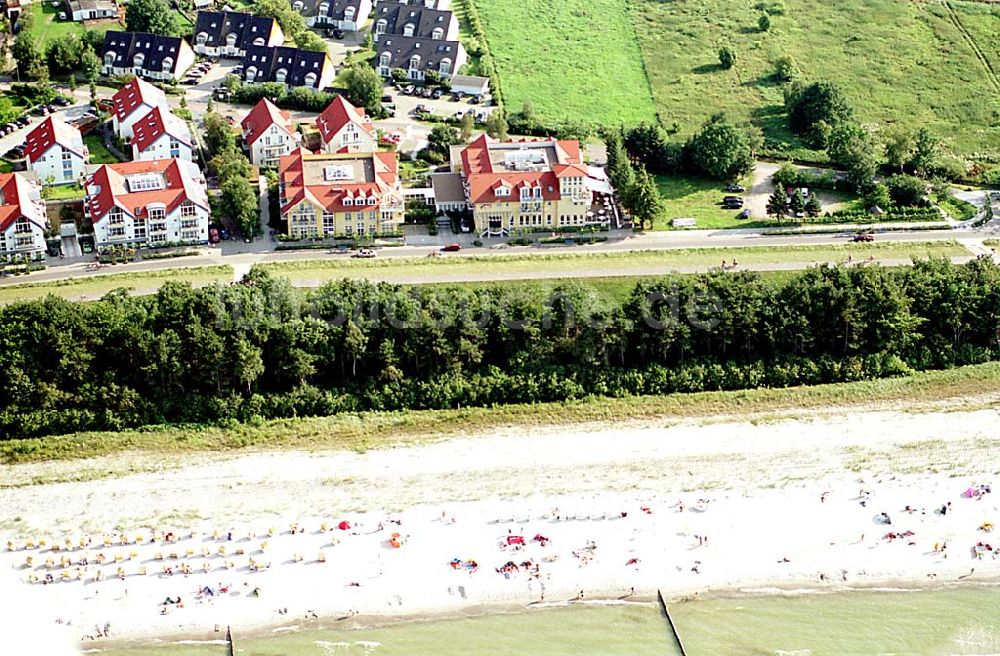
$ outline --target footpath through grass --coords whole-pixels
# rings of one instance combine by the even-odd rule
[[[741,265],[810,265],[823,262],[844,262],[850,257],[858,261],[874,256],[877,261],[937,257],[956,257],[970,254],[965,248],[951,240],[921,242],[888,242],[772,247],[767,246],[636,251],[611,251],[569,254],[533,254],[483,255],[431,258],[389,258],[369,260],[341,259],[308,260],[263,264],[274,275],[289,277],[297,286],[315,286],[330,280],[348,277],[400,283],[443,283],[476,280],[530,279],[570,277],[586,278],[593,271],[603,276],[656,275],[673,271],[695,270],[718,266],[722,260],[738,259]]]
[[[626,420],[666,420],[674,418],[744,417],[754,414],[801,410],[805,411],[882,404],[899,410],[1000,393],[1000,363],[989,363],[941,371],[924,372],[907,377],[806,387],[683,394],[621,398],[591,398],[569,402],[448,410],[357,413],[327,417],[272,420],[253,425],[240,424],[228,427],[157,427],[119,432],[96,432],[0,442],[0,463],[9,464],[55,460],[71,460],[129,452],[141,452],[177,455],[212,451],[221,452],[249,449],[338,449],[362,451],[510,427],[569,426],[597,422],[609,425]]]
[[[655,120],[655,111],[637,40],[625,3],[619,0],[527,0],[512,3],[506,0],[473,0],[479,10],[500,76],[505,100],[510,111],[519,111],[525,101],[530,101],[544,122],[584,122],[604,127]]]
[[[218,282],[222,283],[231,282],[233,275],[233,269],[227,265],[216,266],[168,269],[144,272],[114,273],[65,279],[54,281],[34,283],[0,285],[0,304],[40,298],[53,295],[72,300],[82,298],[90,298],[121,288],[126,288],[153,291],[169,281],[187,282],[195,286],[202,286]]]
[[[927,128],[965,154],[996,153],[1000,147],[997,117],[1000,113],[1000,90],[995,81],[1000,68],[1000,4],[951,1],[944,3],[907,0],[840,0],[831,3],[806,0],[637,0],[629,5],[658,112],[667,126],[677,121],[682,135],[693,133],[712,113],[723,112],[737,121],[751,121],[763,129],[769,148],[816,158],[817,154],[804,153],[799,141],[788,131],[781,87],[771,78],[775,61],[786,54],[796,60],[803,80],[830,80],[841,86],[862,123],[877,123],[885,127]],[[728,43],[737,53],[737,63],[730,71],[719,68],[718,50]],[[602,20],[578,27],[581,40],[601,38],[605,28]],[[771,29],[763,33],[758,29],[759,4],[770,8]],[[554,30],[569,23],[558,17]],[[544,84],[538,92],[547,94]]]

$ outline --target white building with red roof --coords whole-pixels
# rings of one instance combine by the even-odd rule
[[[96,245],[103,246],[119,244],[158,245],[173,243],[195,244],[207,242],[210,213],[205,181],[196,164],[178,159],[167,159],[101,165],[86,181],[84,211],[93,224]]]
[[[339,236],[356,237],[395,233],[403,223],[405,213],[395,152],[313,154],[301,148],[279,160],[279,204],[282,217],[287,221],[289,236],[298,238]]]
[[[48,223],[39,185],[28,177],[21,173],[1,173],[0,178],[0,257],[8,259],[16,255],[28,256],[34,259],[42,259],[46,247],[45,234]]]
[[[364,152],[373,152],[377,150],[377,133],[371,120],[363,110],[354,106],[341,96],[338,95],[318,117],[316,123],[320,134],[324,152],[331,153]]]
[[[53,116],[49,116],[27,135],[25,155],[28,170],[34,173],[43,185],[75,184],[83,175],[85,166],[89,161],[89,152],[84,143],[80,130]]]
[[[431,175],[435,193],[435,202],[439,210],[472,208],[476,225],[484,236],[506,235],[518,229],[557,229],[561,227],[608,224],[608,219],[592,209],[595,191],[610,192],[606,180],[595,178],[583,163],[579,141],[548,139],[499,142],[483,134],[466,146],[453,146],[451,150],[451,173]]]
[[[287,155],[299,146],[299,136],[294,129],[288,112],[279,110],[270,100],[262,98],[241,121],[243,137],[249,151],[252,163],[259,166],[276,166],[280,157]]]
[[[168,108],[166,96],[162,90],[137,77],[126,84],[113,95],[112,100],[114,107],[112,119],[113,128],[118,136],[126,142],[130,141],[133,135],[133,125],[155,108],[162,107]]]
[[[131,140],[133,161],[148,161],[160,159],[182,159],[189,162],[194,160],[192,136],[187,123],[172,113],[164,105],[153,109],[133,125],[133,136]]]

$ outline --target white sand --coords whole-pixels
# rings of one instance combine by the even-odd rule
[[[182,635],[205,637],[217,625],[238,628],[309,624],[310,610],[320,616],[418,614],[540,601],[543,583],[546,603],[561,602],[584,591],[586,598],[663,590],[666,595],[779,586],[826,587],[952,581],[974,569],[973,581],[1000,575],[1000,559],[974,559],[971,549],[980,539],[1000,548],[1000,530],[987,534],[977,529],[985,521],[1000,525],[1000,489],[977,500],[959,496],[969,485],[1000,483],[997,410],[922,413],[868,412],[805,420],[657,427],[650,424],[499,432],[479,437],[360,454],[343,452],[256,454],[189,464],[178,469],[88,482],[0,488],[3,517],[0,546],[45,536],[49,544],[90,534],[95,544],[68,556],[91,560],[83,581],[35,584],[7,596],[6,601],[29,593],[45,600],[46,610],[29,614],[73,642],[109,621],[113,639]],[[63,568],[45,569],[44,559],[65,554],[34,551],[0,552],[0,568],[22,581],[51,572],[58,580]],[[186,536],[178,543],[104,547],[102,535],[151,536],[151,526]],[[112,461],[0,468],[0,482],[11,483],[62,468],[111,466]],[[540,579],[517,572],[508,579],[494,571],[508,561],[540,563]],[[230,584],[231,592],[209,599],[195,599],[199,587]],[[508,534],[523,535],[528,544],[522,551],[499,548]],[[448,564],[452,558],[478,561],[479,572],[455,571]],[[160,615],[164,598],[180,595],[185,605]],[[93,582],[99,552],[107,557],[103,581]],[[597,544],[588,565],[575,556],[590,541]],[[249,557],[271,563],[267,571],[250,572]],[[396,550],[385,543],[394,531],[406,542]],[[886,541],[887,532],[914,531],[913,537]],[[891,527],[874,521],[883,510],[892,517]],[[545,548],[530,540],[538,533],[552,540]],[[953,509],[944,517],[933,511],[950,500]],[[176,571],[186,562],[195,572],[186,576]],[[165,564],[175,568],[173,577],[160,573]],[[863,507],[858,496],[862,488],[870,493]],[[126,570],[125,581],[114,578],[119,566]],[[946,542],[947,551],[934,553],[934,544]],[[28,554],[34,557],[33,568],[22,567]],[[289,534],[293,522],[307,531]],[[352,530],[333,528],[346,519]]]

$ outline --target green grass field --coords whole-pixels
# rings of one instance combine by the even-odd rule
[[[624,2],[620,0],[528,0],[511,4],[506,0],[474,0],[484,23],[490,47],[500,74],[504,97],[510,110],[520,110],[525,101],[531,101],[540,116],[549,121],[582,121],[600,125],[628,124],[655,120],[655,112],[636,37]]]
[[[60,20],[57,15],[61,12],[66,12],[65,6],[53,7],[50,2],[43,2],[30,5],[29,10],[36,16],[31,32],[43,52],[49,43],[74,33],[82,36],[87,30],[81,22],[75,22],[71,20]],[[103,31],[109,28],[97,28]]]
[[[630,251],[540,255],[522,254],[427,258],[389,258],[369,260],[341,259],[322,259],[263,264],[263,268],[276,275],[290,278],[293,285],[308,287],[343,278],[359,278],[403,284],[437,283],[442,284],[472,280],[494,281],[515,279],[582,278],[590,271],[599,271],[605,277],[657,275],[670,272],[701,270],[718,266],[721,261],[737,259],[743,265],[807,267],[819,262],[845,262],[849,256],[858,261],[873,256],[878,261],[910,260],[914,258],[967,256],[970,252],[954,241],[886,242],[827,245],[683,249],[650,251]]]
[[[770,79],[774,61],[783,55],[793,56],[806,80],[832,80],[842,87],[862,122],[913,128],[925,126],[964,153],[996,152],[1000,145],[1000,85],[987,67],[999,72],[1000,6],[953,1],[947,4],[906,0],[840,0],[836,2],[812,2],[808,0],[773,0],[765,4],[784,7],[783,13],[771,16],[772,29],[765,33],[758,32],[756,0],[639,0],[630,5],[658,111],[666,122],[678,121],[683,133],[690,133],[713,113],[724,111],[735,120],[750,121],[763,128],[770,147],[798,147],[798,141],[788,132],[782,106],[782,89]],[[717,53],[721,44],[731,44],[739,59],[732,70],[720,70]],[[599,33],[602,24],[595,23],[591,29]],[[964,34],[955,21],[968,28]]]
[[[697,229],[749,228],[778,227],[782,225],[773,219],[761,217],[752,217],[748,219],[738,219],[739,210],[728,210],[721,207],[720,203],[725,194],[723,183],[702,178],[677,176],[655,176],[658,188],[665,204],[665,210],[663,216],[653,224],[655,230],[669,229],[671,218],[693,218],[697,220]],[[818,191],[825,212],[844,207],[858,197],[847,192]],[[739,182],[747,187],[750,183],[750,176]]]
[[[46,186],[43,194],[46,199],[59,200],[81,198],[85,195],[83,189],[76,183],[71,184],[51,185]]]
[[[90,163],[95,164],[118,163],[119,161],[105,146],[101,138],[96,134],[91,134],[84,137],[84,142],[88,149],[90,154]]]
[[[941,371],[922,372],[908,377],[784,389],[762,389],[620,398],[589,398],[576,401],[446,410],[353,413],[327,417],[274,420],[228,427],[155,427],[117,432],[96,432],[18,440],[0,441],[0,464],[91,458],[125,451],[174,454],[249,449],[339,449],[359,451],[458,436],[505,427],[569,426],[583,423],[678,418],[703,418],[825,408],[865,405],[873,403],[892,404],[898,411],[919,405],[933,405],[1000,392],[1000,364],[996,362]],[[71,480],[86,480],[116,475],[102,464],[99,470],[75,472],[69,480],[62,476],[52,477],[26,472],[27,480],[11,475],[0,487]],[[131,461],[122,464],[129,471],[135,469]],[[152,467],[163,466],[158,459]]]
[[[155,290],[168,281],[188,282],[195,286],[202,286],[216,282],[225,283],[232,280],[233,272],[231,266],[218,266],[169,269],[159,271],[124,273],[114,273],[74,278],[50,282],[0,285],[0,304],[40,298],[50,295],[54,295],[72,300],[97,295],[102,295],[115,289],[128,288],[143,290]]]

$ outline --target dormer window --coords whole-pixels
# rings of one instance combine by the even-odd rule
[[[408,37],[412,37],[414,34],[415,26],[411,23],[407,23],[404,27],[403,32],[403,36]]]

